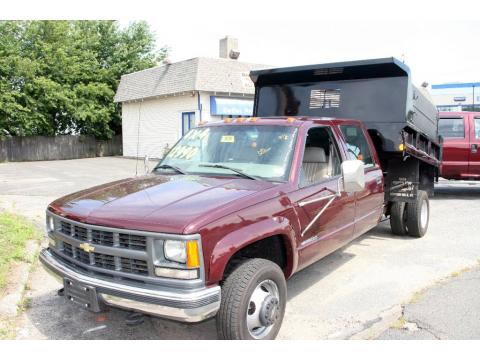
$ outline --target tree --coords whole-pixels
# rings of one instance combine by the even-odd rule
[[[121,120],[119,107],[113,100],[121,75],[154,66],[167,55],[167,48],[156,49],[154,35],[145,22],[135,22],[122,29],[117,21],[0,21],[0,135],[26,136],[31,135],[80,134],[92,135],[98,138],[108,138],[121,131]]]

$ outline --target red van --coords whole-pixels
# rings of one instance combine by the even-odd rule
[[[439,129],[439,133],[443,138],[443,158],[440,170],[441,177],[446,179],[465,180],[480,180],[480,112],[440,112]]]

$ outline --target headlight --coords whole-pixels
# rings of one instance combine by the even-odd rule
[[[155,274],[160,277],[174,278],[188,280],[198,279],[200,275],[201,259],[201,249],[197,240],[164,240],[163,245],[163,258],[168,261],[172,261],[182,265],[172,266],[161,261],[156,264],[155,270]]]
[[[165,240],[164,245],[164,255],[167,260],[174,261],[180,263],[186,263],[187,257],[186,246],[185,241],[171,240]]]

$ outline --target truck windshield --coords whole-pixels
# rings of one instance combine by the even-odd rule
[[[287,180],[290,170],[290,166],[298,129],[292,126],[270,125],[219,125],[192,129],[171,149],[167,155],[157,166],[155,171],[198,174],[238,176],[247,178],[281,182]]]

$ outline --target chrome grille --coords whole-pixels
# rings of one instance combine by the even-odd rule
[[[79,248],[75,248],[76,258],[76,259],[85,264],[89,265],[90,263],[90,255],[86,252]]]
[[[84,264],[90,266],[90,269],[96,268],[101,272],[111,275],[116,276],[112,271],[119,275],[124,274],[133,278],[136,276],[149,276],[149,267],[144,255],[147,251],[147,236],[128,233],[128,230],[101,228],[91,225],[83,224],[63,218],[56,218],[55,230],[60,237],[64,237],[61,242],[59,249],[67,259],[72,259],[77,265]],[[89,252],[80,247],[84,243],[88,243],[95,249]],[[108,251],[106,248],[112,248]]]
[[[72,245],[71,245],[67,243],[63,243],[63,250],[64,254],[70,257],[73,257],[73,249]]]
[[[92,243],[99,244],[105,246],[114,246],[113,233],[111,232],[96,230],[92,230]]]
[[[65,242],[63,244],[63,252],[66,256],[74,259],[84,264],[108,270],[116,270],[121,272],[142,275],[148,275],[148,265],[146,261],[142,260],[123,257],[119,257],[119,268],[116,268],[115,263],[115,257],[111,255],[99,253],[92,253],[93,261],[90,257],[90,254],[79,248]]]
[[[121,267],[123,272],[135,273],[136,274],[147,275],[148,273],[148,267],[146,262],[142,260],[133,259],[127,258],[123,258],[123,256],[120,260]]]
[[[82,241],[86,241],[88,240],[87,229],[83,227],[77,226],[75,224],[74,229],[73,237],[78,240]]]
[[[146,249],[146,238],[143,236],[128,234],[120,233],[119,236],[119,246],[124,248],[128,248],[134,250],[138,250],[145,251]]]
[[[114,270],[115,270],[115,263],[114,256],[109,255],[105,254],[95,253],[94,256],[94,262],[95,266],[101,267],[105,269]]]
[[[147,247],[147,238],[144,236],[118,232],[118,247],[135,250],[146,251]],[[59,222],[58,231],[75,239],[81,241],[88,241],[89,237],[87,227],[71,224],[63,220]],[[91,242],[98,245],[114,247],[115,246],[115,232],[92,229],[91,232]]]
[[[67,222],[63,221],[60,221],[59,233],[60,232],[70,236],[71,234],[71,224]]]

